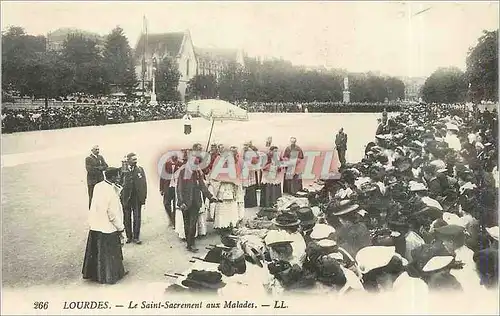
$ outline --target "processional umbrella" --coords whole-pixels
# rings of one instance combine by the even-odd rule
[[[209,146],[213,130],[214,124],[216,120],[225,121],[248,121],[248,115],[247,111],[229,102],[221,100],[215,99],[205,99],[201,100],[196,100],[190,101],[187,105],[187,113],[198,115],[210,121],[212,121],[210,133],[207,144],[206,150],[208,151]]]

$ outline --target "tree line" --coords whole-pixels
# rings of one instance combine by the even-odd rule
[[[349,77],[350,102],[380,102],[404,99],[405,85],[399,78],[379,76],[371,73],[349,74],[344,70],[310,69],[294,65],[290,62],[280,59],[260,61],[256,58],[245,57],[245,67],[241,67],[235,63],[230,63],[222,72],[218,79],[213,75],[196,75],[188,84],[189,98],[214,98],[218,96],[222,99],[231,101],[266,102],[334,102],[343,100],[344,78]]]
[[[428,77],[422,88],[422,96],[424,101],[431,103],[457,103],[464,102],[497,101],[498,99],[498,30],[494,31],[484,31],[477,44],[469,49],[466,60],[466,70],[465,72],[455,67],[447,67],[439,68]]]
[[[116,27],[107,35],[103,45],[79,33],[69,34],[60,50],[47,50],[47,39],[43,36],[28,35],[21,27],[10,27],[2,36],[2,91],[17,91],[21,95],[46,100],[76,93],[101,96],[120,91],[132,97],[137,90],[138,79],[135,70],[134,53],[122,28]],[[188,84],[187,98],[219,98],[231,101],[266,102],[337,102],[343,99],[343,79],[348,76],[351,102],[375,102],[394,101],[405,97],[405,84],[398,78],[381,76],[371,73],[348,73],[344,70],[319,68],[313,69],[294,65],[282,59],[266,60],[262,61],[256,58],[245,57],[245,68],[231,62],[217,78],[211,75],[196,75]],[[421,92],[424,101],[435,103],[449,103],[498,99],[498,31],[484,31],[476,46],[469,50],[466,62],[467,68],[465,72],[453,67],[437,69],[426,81]],[[175,101],[181,99],[177,88],[181,75],[174,59],[166,57],[156,63],[156,90],[158,101]]]
[[[22,96],[28,96],[39,99],[49,99],[76,93],[82,93],[95,96],[108,95],[114,91],[122,91],[130,95],[134,92],[137,82],[134,63],[133,52],[122,29],[118,26],[108,34],[102,48],[95,40],[78,33],[69,34],[59,51],[47,49],[47,39],[43,36],[35,36],[27,34],[22,27],[11,27],[2,34],[2,91],[15,91]]]

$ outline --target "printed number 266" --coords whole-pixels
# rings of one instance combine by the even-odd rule
[[[48,309],[49,304],[47,303],[49,302],[34,302],[34,309],[41,309],[45,310]]]

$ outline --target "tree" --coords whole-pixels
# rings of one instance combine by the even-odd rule
[[[10,27],[2,36],[2,88],[6,90],[17,90],[23,95],[28,88],[26,85],[29,78],[26,75],[26,69],[29,61],[36,57],[37,53],[45,52],[46,39],[42,36],[34,36],[26,34],[23,28],[19,27]]]
[[[177,89],[181,75],[178,68],[177,64],[171,57],[167,56],[159,63],[157,69],[155,73],[156,87],[156,91],[158,100],[163,101],[177,101],[181,99],[180,93]]]
[[[235,63],[229,63],[221,74],[218,87],[218,90],[220,98],[225,100],[232,101],[242,100],[246,99],[246,92],[244,88],[245,84],[246,76],[242,69]]]
[[[487,100],[498,100],[498,30],[495,31],[483,31],[483,35],[479,38],[478,43],[475,47],[470,49],[466,61],[467,68],[466,73],[467,79],[470,84],[470,88],[471,96],[474,101]]]
[[[455,67],[449,68],[439,68],[426,80],[422,89],[422,93],[424,101],[432,103],[443,103],[450,104],[464,101],[467,89],[467,85],[464,73],[459,69]]]
[[[87,93],[93,95],[100,95],[109,91],[108,84],[105,80],[105,71],[103,68],[102,59],[96,41],[91,39],[87,38],[82,34],[74,33],[76,34],[70,34],[63,44],[62,57],[65,62],[71,67],[73,74],[71,87],[72,92]]]
[[[217,92],[217,83],[216,78],[212,75],[197,75],[191,79],[188,83],[189,98],[210,99],[216,98],[218,93]]]
[[[26,93],[32,97],[45,99],[45,106],[48,107],[48,99],[57,97],[68,93],[71,88],[70,86],[73,73],[70,65],[65,62],[57,52],[45,52],[43,53],[39,53],[27,62],[26,72],[27,80],[26,87],[27,85]]]
[[[123,29],[117,26],[111,32],[107,37],[104,48],[103,55],[103,65],[105,72],[105,76],[106,82],[112,86],[116,87],[123,92],[129,95],[133,93],[137,83],[137,79],[135,71],[135,65],[131,47],[130,46],[127,38],[124,34]]]
[[[403,100],[405,97],[405,85],[403,81],[397,78],[393,77],[389,77],[385,79],[388,96],[389,101]]]

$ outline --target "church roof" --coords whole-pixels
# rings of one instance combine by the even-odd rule
[[[147,51],[148,55],[152,53],[156,53],[160,56],[171,55],[169,56],[175,57],[179,55],[181,49],[185,34],[184,32],[173,32],[169,33],[153,34],[148,34],[147,41]],[[142,56],[144,49],[146,37],[143,33],[139,39],[135,49],[136,57]]]

